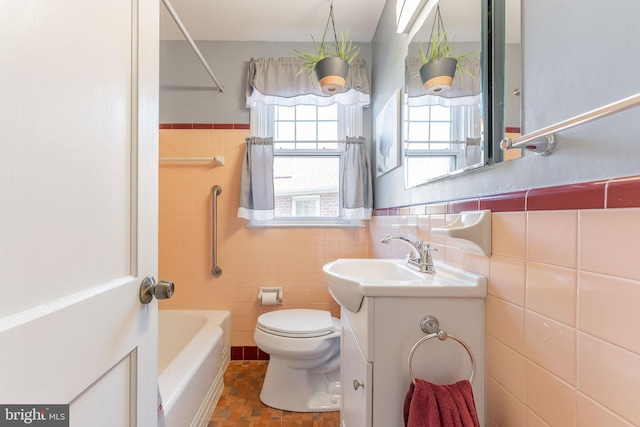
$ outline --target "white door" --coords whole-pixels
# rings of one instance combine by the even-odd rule
[[[30,406],[68,404],[70,425],[80,427],[155,426],[157,418],[157,303],[142,305],[137,292],[144,276],[157,274],[158,8],[155,0],[4,0],[0,17],[0,405],[18,404],[24,407],[23,415],[0,409],[0,426],[4,417],[27,416]]]

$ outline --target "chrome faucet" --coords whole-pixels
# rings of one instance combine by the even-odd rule
[[[394,240],[398,240],[410,246],[412,251],[407,260],[407,264],[418,269],[421,272],[431,274],[435,274],[436,272],[431,253],[431,251],[437,251],[437,249],[431,246],[431,245],[420,240],[413,241],[400,236],[387,236],[381,240],[381,243],[388,244]]]

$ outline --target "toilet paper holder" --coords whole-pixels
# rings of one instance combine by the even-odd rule
[[[265,302],[264,301],[265,294],[275,294],[275,300],[276,304],[281,305],[283,302],[283,287],[259,287],[258,300],[261,305],[271,305]]]

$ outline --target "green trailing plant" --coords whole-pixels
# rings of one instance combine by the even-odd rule
[[[313,53],[302,52],[298,50],[294,50],[297,56],[302,59],[303,63],[297,75],[303,72],[306,72],[311,75],[315,71],[317,63],[323,59],[330,56],[341,58],[350,64],[356,58],[360,51],[360,47],[352,43],[349,39],[349,33],[347,29],[346,34],[341,30],[339,39],[335,27],[333,9],[333,4],[331,3],[329,16],[321,42],[319,44],[312,35],[314,49]],[[333,42],[327,41],[327,37],[330,27],[332,23],[334,38]]]
[[[420,58],[423,64],[445,57],[451,57],[457,60],[456,70],[460,72],[461,81],[466,74],[475,80],[476,77],[472,74],[463,66],[462,66],[460,61],[464,59],[475,55],[474,51],[454,56],[451,53],[451,47],[444,31],[434,40],[433,37],[429,42],[429,46],[426,53],[421,42],[420,45],[419,52]]]
[[[318,45],[315,39],[311,36],[313,41],[314,51],[313,53],[307,53],[295,50],[296,55],[302,59],[302,64],[296,76],[304,72],[310,75],[315,72],[316,66],[319,61],[323,59],[327,56],[326,51],[326,45],[323,36],[323,39],[319,46]]]
[[[468,71],[465,67],[461,65],[460,61],[475,54],[474,52],[470,52],[454,56],[451,53],[451,46],[446,33],[441,16],[439,4],[438,4],[428,45],[427,52],[425,52],[421,42],[419,52],[422,63],[425,64],[434,60],[446,57],[457,59],[456,70],[460,72],[460,77],[462,81],[465,73],[466,74],[475,80],[475,76]]]

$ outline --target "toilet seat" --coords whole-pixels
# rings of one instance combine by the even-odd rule
[[[336,331],[334,323],[329,311],[309,309],[289,309],[285,310],[275,311],[263,314],[258,317],[257,328],[266,333],[278,336],[292,338],[310,338],[319,337],[331,334]]]

